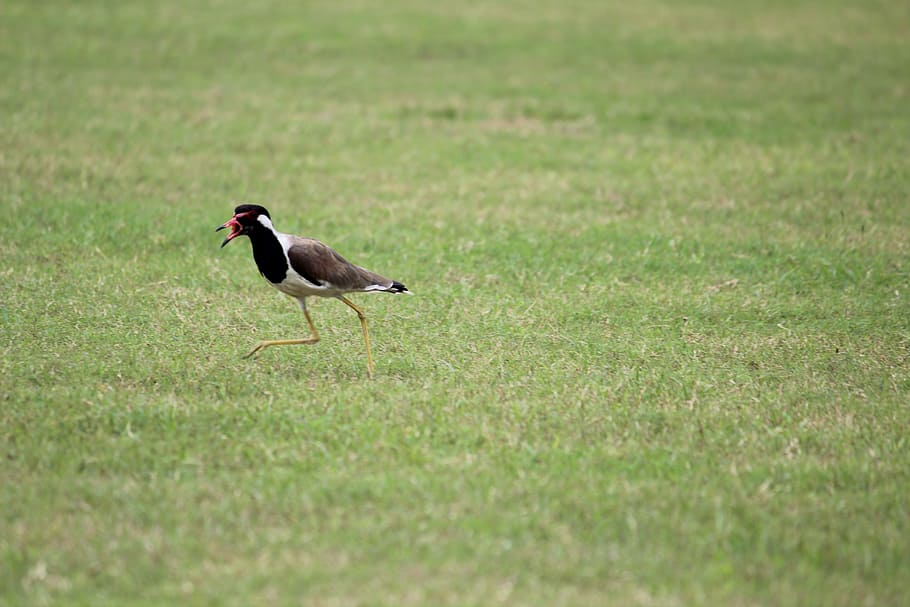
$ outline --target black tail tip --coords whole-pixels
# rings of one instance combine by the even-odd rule
[[[400,282],[396,281],[393,281],[391,286],[389,287],[389,291],[393,293],[411,293],[406,286]]]

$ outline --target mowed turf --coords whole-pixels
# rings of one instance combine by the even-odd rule
[[[904,3],[858,1],[628,2],[40,2],[5,0],[0,12],[0,605],[898,605],[910,586],[910,49],[910,11]],[[416,296],[354,296],[370,318],[377,379],[368,381],[359,321],[349,308],[334,300],[311,303],[320,344],[267,350],[255,361],[240,358],[258,340],[306,336],[306,324],[296,305],[259,278],[245,238],[222,249],[216,229],[241,201],[266,205],[279,230],[323,239],[352,261],[405,283]]]

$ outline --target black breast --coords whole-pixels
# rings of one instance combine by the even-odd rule
[[[276,235],[269,230],[263,229],[256,229],[249,234],[252,245],[254,259],[261,274],[274,285],[280,283],[287,277],[288,263],[282,247]]]

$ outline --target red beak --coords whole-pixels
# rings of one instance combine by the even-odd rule
[[[236,215],[215,230],[216,232],[226,228],[230,227],[231,231],[221,244],[222,248],[232,240],[241,234],[243,229],[241,225],[237,220]]]

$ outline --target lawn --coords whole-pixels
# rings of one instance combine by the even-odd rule
[[[248,2],[4,1],[0,12],[0,605],[149,605],[464,606],[899,605],[910,586],[910,48],[910,9],[905,3],[861,0],[566,2]],[[215,231],[239,201],[264,204],[279,230],[323,239],[352,261],[405,283],[416,296],[353,295],[369,317],[377,377],[369,381],[359,321],[337,300],[311,301],[320,344],[268,349],[255,361],[241,358],[258,340],[307,336],[300,309],[259,277],[246,238],[221,249]]]

